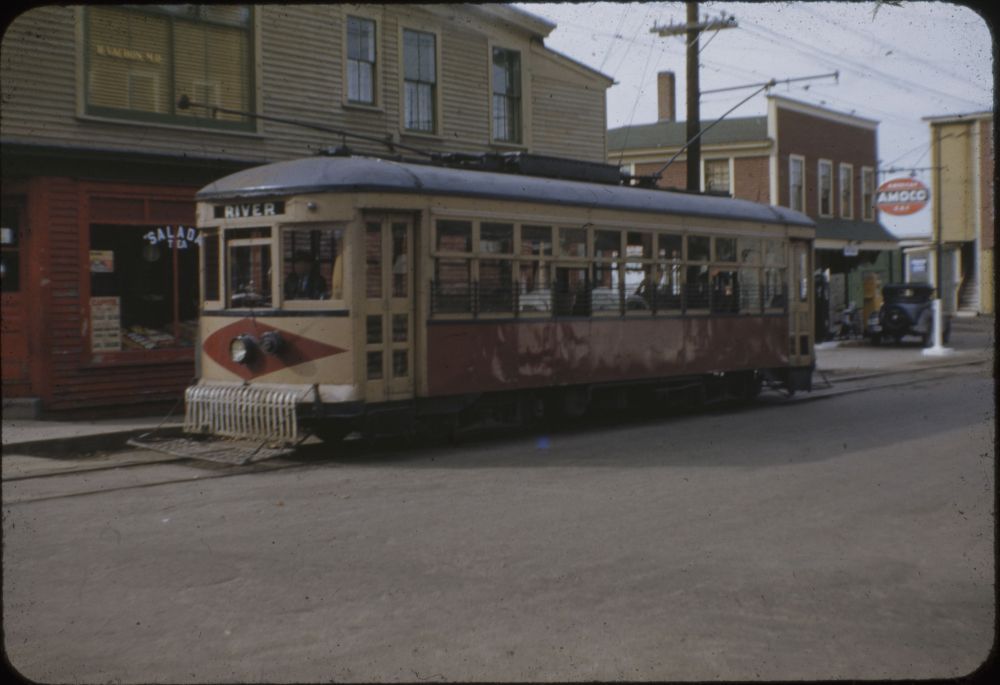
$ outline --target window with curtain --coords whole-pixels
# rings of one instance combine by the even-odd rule
[[[407,29],[403,31],[404,67],[404,128],[408,130],[432,133],[436,130],[435,96],[436,84],[436,38],[434,34]]]
[[[832,185],[832,163],[828,160],[820,160],[818,164],[819,206],[819,212],[820,216],[828,217],[832,215],[832,196],[833,192]]]
[[[840,164],[839,169],[840,201],[840,215],[844,218],[853,218],[853,167],[848,164]]]
[[[874,220],[875,177],[874,171],[871,167],[862,167],[862,215],[864,220],[869,221]]]
[[[349,16],[347,20],[347,98],[348,102],[375,105],[376,51],[375,36],[375,21]]]
[[[244,6],[198,6],[150,6],[94,6],[85,8],[85,98],[87,114],[214,127],[249,129],[253,124],[243,115],[213,112],[211,107],[248,111],[252,108],[251,8]],[[176,104],[181,95],[187,95],[193,102],[208,106],[179,109]]]
[[[704,184],[705,191],[726,193],[730,193],[730,186],[729,159],[720,159],[718,160],[706,160],[704,164],[705,175]]]
[[[521,72],[520,55],[518,51],[500,48],[493,48],[492,61],[492,123],[494,140],[507,142],[520,143],[522,135],[521,126]]]
[[[789,161],[790,194],[789,203],[789,207],[794,210],[800,211],[805,211],[804,204],[804,185],[805,179],[804,160],[800,157],[791,157]]]

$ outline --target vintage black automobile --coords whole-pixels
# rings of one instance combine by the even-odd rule
[[[875,346],[887,339],[900,343],[905,336],[918,336],[925,347],[933,342],[933,310],[932,305],[934,290],[932,285],[921,283],[886,284],[883,288],[883,304],[879,311],[870,315],[865,334]],[[950,334],[950,317],[943,315],[943,341],[947,342]]]

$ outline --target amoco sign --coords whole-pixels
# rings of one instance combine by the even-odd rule
[[[876,207],[882,212],[893,215],[907,215],[912,214],[924,208],[927,204],[930,197],[928,188],[921,182],[912,178],[899,178],[889,180],[880,185],[877,191]]]

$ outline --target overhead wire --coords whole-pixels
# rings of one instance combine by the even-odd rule
[[[796,4],[796,9],[817,18],[840,27],[843,30],[861,37],[866,40],[923,65],[962,83],[987,92],[987,88],[968,81],[967,76],[955,74],[942,67],[940,63],[932,62],[897,45],[886,41],[874,33],[850,26],[832,17],[823,15],[810,8],[806,3]]]
[[[802,46],[797,51],[830,60],[865,78],[882,81],[891,87],[913,94],[917,92],[924,94],[937,93],[938,99],[949,100],[958,100],[971,103],[978,107],[982,104],[974,100],[942,91],[924,84],[918,84],[903,77],[892,75],[875,68],[868,64],[862,64],[841,55],[835,55],[787,35],[750,22],[748,32],[763,37],[774,39],[778,39]]]

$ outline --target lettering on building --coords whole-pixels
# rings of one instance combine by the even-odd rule
[[[179,226],[175,228],[170,226],[155,228],[142,236],[149,244],[154,245],[161,243],[167,243],[172,249],[176,241],[176,249],[186,249],[193,244],[201,244],[202,240],[197,230],[193,227],[187,227]]]
[[[877,189],[876,204],[879,210],[888,214],[897,215],[905,215],[912,214],[924,208],[930,199],[928,188],[918,180],[910,178],[898,178],[886,181]]]
[[[153,52],[98,44],[94,47],[98,56],[115,58],[138,62],[157,64],[162,64],[164,58],[161,54]]]

